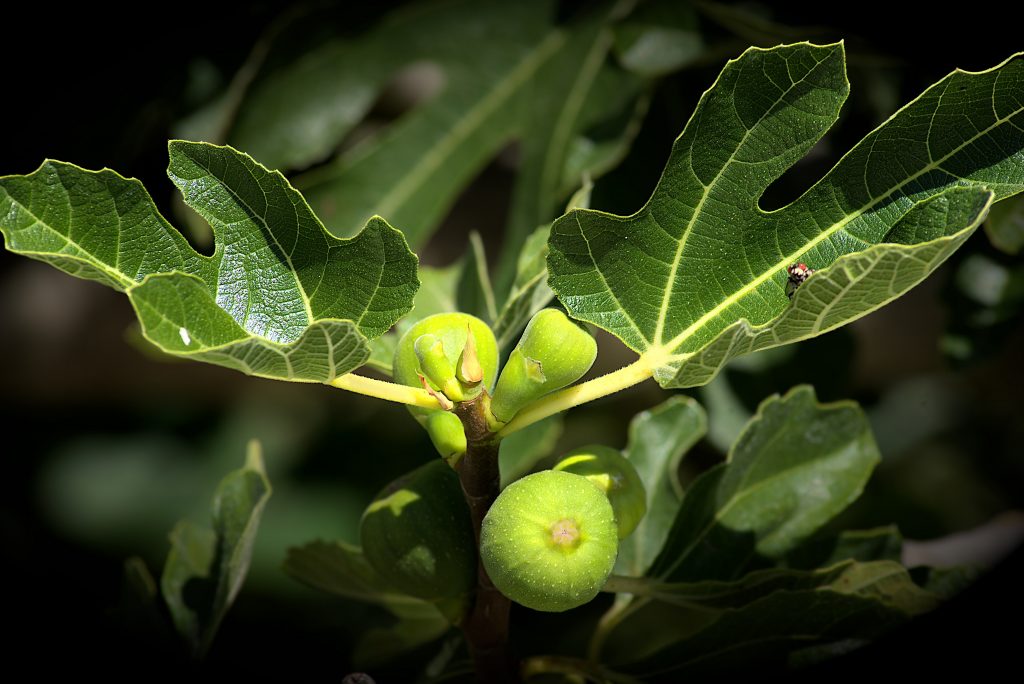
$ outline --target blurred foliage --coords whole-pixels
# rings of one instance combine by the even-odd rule
[[[1024,245],[1024,199],[1017,197],[1003,204],[995,206],[990,212],[985,227],[986,231],[994,246],[1007,254],[1018,254]]]

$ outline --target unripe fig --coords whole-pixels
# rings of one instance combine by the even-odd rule
[[[618,547],[618,536],[611,505],[601,490],[584,477],[562,471],[542,471],[519,480],[504,488],[483,520],[480,541],[481,560],[494,585],[510,599],[535,610],[555,612],[567,610],[591,601],[600,590],[614,566]]]
[[[609,499],[616,521],[620,540],[627,537],[638,525],[646,512],[646,493],[644,485],[634,466],[617,450],[603,445],[591,445],[574,450],[565,455],[553,469],[573,473],[585,477],[601,489]]]
[[[445,608],[464,603],[475,587],[476,557],[473,527],[457,474],[443,461],[436,459],[397,479],[382,490],[364,512],[360,527],[361,544],[366,558],[377,573],[405,593],[441,604]]]
[[[492,397],[491,412],[500,423],[507,423],[521,408],[544,395],[567,386],[582,377],[592,366],[597,354],[596,342],[584,328],[572,321],[560,310],[550,308],[542,310],[533,316],[503,369]]]
[[[421,421],[438,453],[450,463],[453,467],[465,452],[467,448],[467,440],[462,423],[455,414],[447,411],[437,410],[424,417]]]
[[[463,351],[466,347],[468,336],[472,332],[476,359],[482,372],[482,385],[489,390],[492,386],[497,373],[498,355],[497,343],[492,330],[481,320],[466,313],[443,313],[433,315],[418,321],[401,338],[397,347],[394,362],[394,375],[396,380],[405,385],[420,386],[418,376],[424,373],[415,349],[417,339],[425,335],[432,335],[434,344],[440,343],[444,356],[456,371],[461,365]]]
[[[425,379],[432,391],[441,392],[450,401],[462,401],[477,387],[491,389],[497,374],[498,350],[494,334],[484,322],[472,315],[461,313],[443,313],[427,317],[414,324],[401,338],[396,349],[393,366],[394,379],[401,384],[420,387]],[[465,453],[466,441],[461,423],[453,414],[437,409],[410,407],[410,411],[427,430],[438,452],[453,464]]]

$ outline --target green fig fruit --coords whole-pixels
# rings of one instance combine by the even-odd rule
[[[454,605],[464,607],[475,587],[477,562],[473,526],[457,474],[443,461],[436,459],[397,479],[382,490],[364,512],[360,527],[361,544],[366,558],[377,573],[403,592],[450,608]]]
[[[611,505],[603,492],[585,477],[562,471],[543,471],[518,480],[504,489],[493,504],[483,521],[480,540],[480,558],[492,582],[504,595],[516,602],[535,610],[555,612],[568,610],[588,602],[597,595],[613,568],[618,550],[618,534]]]
[[[591,445],[574,450],[565,455],[555,466],[553,470],[573,473],[585,477],[596,485],[606,494],[612,507],[617,525],[619,538],[623,539],[633,532],[647,511],[645,487],[634,466],[617,450],[603,445]]]
[[[400,338],[395,354],[393,367],[395,380],[402,384],[419,387],[425,382],[431,391],[439,393],[440,403],[466,400],[481,388],[491,389],[497,374],[498,356],[497,342],[491,329],[480,319],[465,313],[443,313],[433,315],[418,321]],[[409,407],[412,414],[425,427],[439,453],[453,465],[466,450],[466,440],[461,423],[456,416],[443,410]]]
[[[491,412],[499,423],[508,423],[520,409],[544,395],[567,386],[581,378],[592,366],[597,354],[596,342],[586,329],[572,321],[559,309],[548,308],[534,315],[503,368],[491,401]]]

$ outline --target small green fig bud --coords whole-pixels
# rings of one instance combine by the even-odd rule
[[[577,449],[564,456],[554,468],[554,470],[574,473],[585,477],[596,485],[606,494],[612,507],[617,525],[619,538],[623,539],[633,532],[645,514],[647,508],[645,487],[634,466],[618,451],[609,447],[600,445],[593,445]]]
[[[438,342],[452,368],[458,368],[470,337],[475,359],[474,365],[478,365],[482,376],[480,380],[489,391],[497,374],[498,356],[497,342],[491,329],[481,320],[471,315],[462,313],[443,313],[433,315],[418,321],[399,340],[393,364],[395,380],[406,385],[419,386],[418,374],[427,374],[421,367],[415,348],[416,341],[422,336],[430,335]]]
[[[483,521],[480,539],[480,558],[494,585],[510,599],[535,610],[556,612],[570,609],[591,601],[600,590],[613,568],[618,550],[618,535],[611,505],[601,490],[584,477],[562,471],[543,471],[518,480],[504,489],[492,506]]]
[[[462,423],[456,415],[447,411],[434,411],[423,419],[423,424],[428,433],[433,444],[440,455],[453,467],[459,462],[467,447],[467,440]]]
[[[414,349],[422,373],[434,388],[438,390],[452,401],[461,401],[465,399],[461,382],[456,378],[455,369],[451,361],[445,354],[442,341],[430,333],[419,336],[414,342]]]
[[[418,387],[422,386],[434,395],[442,407],[450,409],[453,401],[462,401],[470,397],[481,388],[491,389],[497,374],[498,350],[494,334],[484,322],[473,316],[462,313],[444,313],[427,317],[414,324],[400,339],[396,349],[393,365],[394,378],[398,383]],[[464,451],[466,441],[461,424],[453,414],[450,418],[427,420],[444,410],[410,407],[410,411],[427,430],[442,456],[454,463]],[[465,382],[468,378],[458,377],[466,371],[480,379]],[[461,444],[461,451],[455,453],[450,450]],[[452,379],[460,388],[456,391],[450,383]],[[447,368],[454,368],[454,377],[448,374]],[[422,355],[426,360],[426,369],[421,360]],[[445,389],[460,397],[448,395]],[[417,341],[421,349],[417,353]]]
[[[507,423],[521,408],[544,395],[567,386],[582,377],[592,366],[597,354],[596,342],[586,330],[572,321],[561,310],[550,308],[536,313],[528,324],[519,342],[511,354],[499,378],[491,403],[491,411],[498,422]]]
[[[363,514],[360,527],[361,542],[365,556],[374,570],[400,590],[413,596],[449,605],[461,602],[474,590],[476,579],[476,554],[473,527],[457,474],[441,460],[434,460],[397,479],[380,492]]]

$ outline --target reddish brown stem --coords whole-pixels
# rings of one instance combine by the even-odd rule
[[[510,601],[495,588],[481,561],[478,565],[478,585],[473,607],[461,626],[476,668],[478,680],[482,682],[511,683],[519,681],[518,668],[508,649],[508,630]],[[500,476],[498,462],[498,444],[486,422],[487,396],[484,392],[476,399],[456,405],[455,412],[462,422],[467,436],[467,450],[458,467],[461,484],[470,512],[478,547],[483,519],[500,491]]]

